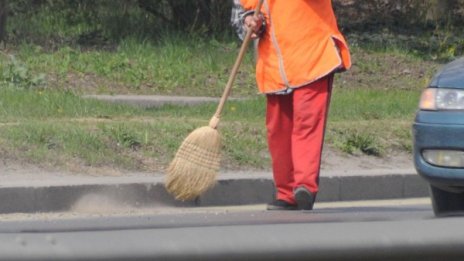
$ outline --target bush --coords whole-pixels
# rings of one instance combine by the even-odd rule
[[[429,0],[425,1],[415,0],[371,0],[367,1],[339,0],[333,0],[334,6],[341,25],[346,28],[368,28],[374,26],[383,25],[394,26],[406,29],[410,26],[433,26],[450,24],[457,25],[461,25],[464,13],[464,0]]]
[[[17,60],[14,56],[10,56],[9,60],[4,64],[0,64],[0,68],[2,72],[0,76],[0,83],[5,86],[12,88],[21,88],[28,89],[34,87],[38,87],[43,85],[45,81],[45,74],[34,74],[28,69],[26,65]]]

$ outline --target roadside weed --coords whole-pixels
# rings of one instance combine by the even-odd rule
[[[334,134],[334,142],[333,140],[334,145],[342,151],[351,154],[364,154],[374,156],[382,156],[382,147],[377,141],[374,135],[365,133],[360,133],[347,130],[339,131]]]
[[[45,74],[41,73],[37,74],[33,74],[24,63],[22,63],[13,56],[9,56],[9,58],[5,60],[6,62],[0,64],[0,68],[2,72],[0,76],[0,84],[7,87],[12,88],[21,88],[26,89],[43,86],[45,83]]]

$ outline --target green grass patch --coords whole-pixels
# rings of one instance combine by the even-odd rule
[[[2,88],[0,84],[0,122],[12,122],[45,119],[64,118],[75,118],[88,117],[97,118],[126,117],[139,114],[144,114],[143,110],[128,106],[122,105],[114,105],[108,106],[108,104],[103,102],[89,99],[84,99],[69,91],[28,90],[9,88]]]
[[[134,40],[125,40],[114,50],[83,50],[64,47],[52,52],[45,51],[40,47],[26,44],[19,47],[17,59],[26,65],[29,71],[39,74],[47,74],[48,87],[56,89],[71,88],[75,91],[81,91],[87,93],[119,93],[123,92],[153,94],[204,96],[220,96],[228,79],[231,68],[237,53],[237,42],[221,43],[213,39],[209,41],[183,38],[171,36],[167,39],[163,39],[156,43],[144,42],[140,43]],[[244,66],[237,79],[237,83],[242,86],[234,91],[234,95],[238,96],[255,92],[251,51],[244,61]]]
[[[412,119],[413,114],[416,110],[418,105],[421,92],[420,90],[401,90],[363,89],[347,89],[335,88],[333,92],[330,110],[330,119],[333,121],[360,120],[399,119]]]
[[[24,160],[38,165],[45,164],[61,168],[75,168],[76,165],[94,167],[114,167],[132,170],[149,170],[160,171],[167,165],[185,137],[195,129],[207,125],[216,108],[215,103],[191,107],[165,106],[161,108],[143,109],[83,99],[70,92],[61,92],[46,90],[28,90],[4,88],[0,97],[0,144],[9,151],[4,157]],[[389,150],[410,148],[409,123],[417,105],[417,94],[412,91],[400,91],[339,89],[333,92],[326,142],[345,152],[354,154],[359,153],[380,156]],[[219,127],[223,140],[223,167],[232,169],[249,168],[261,169],[269,167],[265,125],[265,99],[261,96],[248,100],[227,102]]]
[[[0,157],[62,168],[77,166],[102,167],[114,167],[132,170],[162,170],[169,162],[185,137],[195,129],[207,125],[216,108],[217,102],[195,106],[165,106],[160,108],[144,109],[81,98],[80,95],[93,93],[179,95],[220,97],[238,49],[237,41],[219,42],[215,40],[186,39],[178,36],[170,36],[154,42],[138,42],[134,40],[124,40],[112,50],[63,47],[51,50],[28,44],[21,45],[11,53],[0,56],[0,67],[4,69],[0,77]],[[411,125],[421,91],[440,64],[397,50],[371,51],[353,47],[353,70],[336,76],[326,134],[326,143],[347,153],[382,156],[398,150],[411,152]],[[246,100],[229,100],[225,106],[219,128],[223,138],[223,168],[248,168],[269,168],[265,124],[265,97],[256,93],[254,74],[253,55],[250,50],[238,75],[232,94]]]

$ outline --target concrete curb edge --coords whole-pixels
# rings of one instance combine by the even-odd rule
[[[166,191],[161,177],[148,178],[118,183],[114,182],[71,184],[64,184],[29,186],[20,186],[0,187],[0,213],[23,213],[69,211],[81,203],[100,205],[105,204],[112,204],[122,208],[144,208],[164,206],[181,206],[185,207],[260,204],[268,203],[273,199],[274,189],[272,177],[255,175],[248,177],[242,176],[238,177],[220,177],[216,186],[195,200],[187,202],[180,202],[173,199]],[[342,176],[329,176],[320,178],[320,191],[317,198],[317,202],[393,199],[423,197],[429,197],[428,184],[417,174],[409,173],[391,173],[382,175]]]

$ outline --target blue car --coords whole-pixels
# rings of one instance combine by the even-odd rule
[[[434,213],[438,216],[460,214],[464,214],[464,58],[460,58],[446,65],[433,78],[428,88],[423,91],[413,127],[414,149],[414,160],[416,171],[430,183],[431,196]]]

